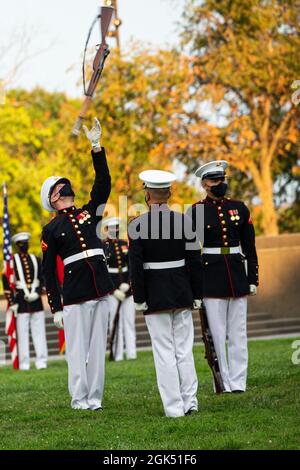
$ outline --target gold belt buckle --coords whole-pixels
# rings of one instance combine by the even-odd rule
[[[83,251],[85,258],[91,257],[92,255],[93,250],[92,249],[88,249],[88,250]]]
[[[230,247],[221,247],[221,254],[224,255],[230,254]]]

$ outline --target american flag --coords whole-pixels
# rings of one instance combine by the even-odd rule
[[[64,280],[64,265],[62,259],[58,256],[57,255],[56,264],[56,273],[58,282],[60,287],[62,288]],[[65,353],[65,340],[64,329],[59,329],[58,332],[58,338],[59,352],[61,355]]]
[[[5,182],[3,185],[3,196],[4,200],[3,209],[3,245],[4,265],[4,269],[3,274],[7,279],[9,283],[11,289],[15,289],[15,284],[14,265],[11,241],[10,232],[10,227],[8,211],[7,188]],[[9,347],[11,354],[14,368],[18,370],[19,366],[17,344],[16,319],[13,312],[7,307],[6,318],[6,333],[9,339]]]

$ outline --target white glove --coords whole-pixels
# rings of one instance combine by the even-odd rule
[[[202,303],[203,302],[199,299],[194,299],[193,304],[193,309],[197,310],[201,309]]]
[[[118,301],[123,302],[125,300],[126,296],[124,292],[121,291],[123,290],[117,289],[113,292],[113,295]]]
[[[148,309],[147,303],[145,302],[141,303],[135,303],[135,310],[141,312],[147,311]]]
[[[19,305],[18,304],[14,304],[10,306],[9,309],[10,310],[13,312],[15,317],[17,316],[18,310]]]
[[[253,296],[257,294],[257,286],[252,284],[249,286],[250,292],[250,296]]]
[[[121,286],[120,284],[119,288],[122,292],[127,293],[130,288],[130,285],[127,283],[121,283]]]
[[[28,302],[30,303],[35,301],[39,298],[39,294],[35,292],[31,293],[28,293],[30,294],[24,296],[24,299]]]
[[[63,312],[61,311],[55,312],[53,320],[55,325],[58,329],[63,329]]]
[[[102,129],[100,123],[96,117],[94,119],[94,126],[89,131],[88,128],[84,125],[83,124],[83,128],[87,138],[91,142],[93,149],[99,149],[101,148],[100,141],[102,134]]]

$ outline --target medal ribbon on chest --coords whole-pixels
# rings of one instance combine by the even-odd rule
[[[80,213],[76,216],[77,221],[78,219],[79,224],[83,224],[91,218],[91,215],[87,212],[89,211],[84,211]]]
[[[232,216],[229,218],[233,221],[236,220],[240,220],[240,218],[239,213],[237,209],[230,209],[232,210],[228,210],[229,215]]]

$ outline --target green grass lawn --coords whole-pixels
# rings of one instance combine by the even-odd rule
[[[293,365],[291,361],[293,338],[268,341],[253,341],[249,343],[250,356],[248,390],[245,394],[225,394],[218,397],[212,393],[212,381],[210,371],[203,357],[203,347],[195,346],[195,356],[200,384],[198,396],[201,409],[197,415],[175,419],[165,418],[157,389],[152,352],[139,352],[137,361],[116,363],[107,363],[104,412],[80,411],[71,409],[67,388],[67,368],[64,361],[50,362],[48,369],[43,371],[15,372],[9,367],[0,368],[0,449],[182,449],[300,449],[300,365]]]

